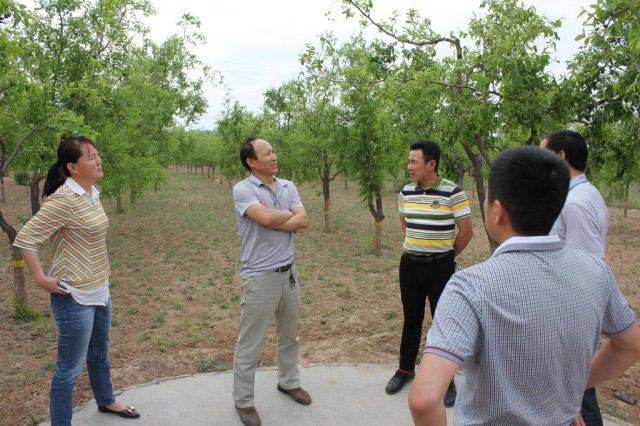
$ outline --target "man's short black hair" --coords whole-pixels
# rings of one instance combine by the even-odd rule
[[[422,150],[423,156],[425,163],[435,159],[436,164],[435,169],[437,173],[440,159],[441,150],[437,143],[432,141],[424,140],[420,140],[422,141],[417,141],[411,144],[410,150]]]
[[[250,173],[251,169],[247,162],[247,158],[257,159],[257,157],[254,149],[253,142],[257,140],[258,138],[252,136],[252,137],[247,138],[244,142],[241,147],[240,154],[240,158],[243,165]]]
[[[580,133],[570,130],[561,130],[549,134],[544,137],[547,141],[547,148],[557,153],[564,150],[565,156],[565,160],[575,169],[581,171],[586,170],[588,157],[588,150],[586,142],[584,138]]]
[[[537,236],[548,235],[563,207],[567,196],[570,179],[570,174],[567,166],[561,158],[549,151],[531,146],[511,148],[498,155],[494,160],[488,178],[489,202],[500,201],[506,210],[514,231],[521,235],[528,236]]]

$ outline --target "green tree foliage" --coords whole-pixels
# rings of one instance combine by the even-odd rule
[[[393,80],[400,82],[415,81],[439,90],[439,103],[433,106],[434,125],[433,134],[441,137],[440,142],[446,150],[451,149],[451,143],[460,144],[472,169],[481,212],[485,196],[484,177],[496,152],[508,146],[532,143],[541,132],[569,113],[563,105],[557,103],[559,86],[548,69],[557,36],[555,30],[561,24],[539,16],[533,7],[526,7],[514,0],[481,2],[481,7],[487,10],[483,18],[473,17],[466,32],[445,36],[434,33],[429,19],[422,19],[415,10],[410,10],[402,24],[398,26],[399,16],[397,12],[386,21],[377,22],[371,15],[373,5],[370,1],[344,0],[346,16],[359,16],[362,26],[374,25],[391,43],[387,46],[397,50],[399,72],[377,77],[386,81]],[[450,45],[451,54],[437,61],[433,47],[441,44]],[[452,155],[451,159],[458,162],[454,169],[463,170],[459,155]],[[510,139],[522,135],[527,137],[520,139]]]
[[[231,186],[232,180],[241,178],[245,176],[246,170],[240,161],[240,148],[243,142],[249,137],[260,135],[261,123],[256,117],[228,95],[225,100],[225,105],[223,109],[221,117],[217,122],[216,130],[221,140],[220,153],[220,169],[221,173],[229,182],[229,186]]]
[[[0,178],[10,170],[30,172],[32,212],[39,208],[38,183],[53,160],[59,140],[71,134],[81,133],[93,138],[101,151],[106,178],[101,182],[104,196],[118,196],[128,190],[133,202],[147,186],[157,187],[163,180],[163,168],[171,161],[180,139],[180,127],[191,123],[207,107],[202,92],[203,80],[214,77],[189,50],[204,39],[197,33],[198,19],[186,14],[179,23],[179,33],[158,46],[148,40],[141,18],[153,12],[148,0],[37,0],[33,11],[11,0],[0,0],[0,145],[1,151]],[[13,249],[17,300],[25,301],[24,283],[19,252]],[[16,231],[0,214],[0,225],[12,244]],[[196,79],[190,76],[201,67],[203,76]]]
[[[574,89],[573,96],[576,107],[577,122],[586,123],[590,146],[591,158],[589,163],[595,175],[600,176],[618,193],[622,193],[625,201],[624,215],[627,215],[628,194],[631,183],[640,180],[640,86],[640,2],[633,0],[600,0],[582,13],[587,15],[586,28],[577,39],[584,39],[584,45],[571,63],[572,77],[568,84]]]
[[[623,216],[627,217],[630,190],[631,184],[640,180],[640,119],[630,115],[627,119],[605,124],[599,127],[591,126],[587,128],[587,136],[592,142],[590,148],[589,165],[596,165],[593,171],[597,178],[607,184],[612,195],[623,199]]]
[[[335,83],[339,94],[340,110],[337,116],[341,127],[346,130],[340,132],[342,149],[349,175],[357,180],[360,188],[360,193],[373,216],[375,228],[374,251],[378,255],[381,250],[381,228],[385,216],[383,211],[382,196],[385,175],[391,168],[393,147],[392,128],[394,120],[389,99],[385,92],[386,86],[379,84],[390,76],[396,53],[382,42],[375,41],[367,42],[362,35],[356,35],[348,42],[338,46],[334,46],[334,40],[329,36],[322,37],[319,50],[309,46],[303,58],[309,73],[319,79]]]
[[[221,138],[215,132],[209,131],[188,131],[188,137],[192,144],[192,148],[188,157],[188,163],[195,166],[197,171],[197,167],[201,167],[202,173],[204,173],[204,167],[207,166],[207,176],[213,179],[215,174],[215,170],[220,163],[220,156],[222,144]]]
[[[107,196],[119,197],[129,191],[131,201],[135,202],[146,186],[157,188],[164,180],[163,170],[173,159],[178,141],[179,123],[189,124],[205,111],[206,103],[200,91],[204,77],[193,81],[186,74],[200,64],[189,49],[202,40],[193,30],[199,26],[198,20],[186,14],[179,23],[180,33],[169,38],[159,46],[147,40],[143,46],[131,49],[127,54],[120,74],[115,76],[117,80],[106,88],[105,101],[100,104],[100,110],[87,105],[86,118],[101,135],[105,168],[108,172],[101,184]]]
[[[320,179],[322,186],[322,193],[324,201],[324,230],[329,233],[331,208],[330,183],[347,167],[344,161],[344,141],[346,129],[339,120],[340,112],[337,88],[330,81],[314,79],[312,75],[303,75],[298,79],[292,80],[278,88],[268,90],[265,94],[265,133],[270,140],[274,140],[277,146],[284,148],[279,152],[279,161],[285,174],[290,171],[289,176],[297,182]],[[310,59],[308,52],[304,52],[302,60],[303,64]]]

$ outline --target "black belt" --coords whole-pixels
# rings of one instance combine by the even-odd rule
[[[411,261],[419,263],[427,263],[438,260],[446,258],[452,255],[454,253],[451,251],[447,251],[449,252],[435,254],[425,255],[416,255],[404,252],[404,256]]]
[[[280,267],[274,270],[273,272],[285,272],[289,270],[290,270],[293,265],[293,263],[283,266]]]

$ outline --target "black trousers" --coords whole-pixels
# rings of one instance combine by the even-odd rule
[[[581,409],[581,413],[584,421],[587,426],[602,426],[603,422],[597,399],[596,398],[596,393],[595,388],[591,388],[586,390],[583,396],[582,404]]]
[[[455,263],[452,251],[451,255],[428,263],[421,263],[410,260],[406,254],[401,257],[399,269],[399,278],[404,317],[404,321],[400,349],[400,357],[399,368],[405,370],[414,370],[416,358],[421,344],[421,331],[425,314],[426,300],[428,296],[432,316],[434,315],[438,301],[446,284],[455,271]]]

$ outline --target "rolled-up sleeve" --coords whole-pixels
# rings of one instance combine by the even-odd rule
[[[36,215],[31,218],[22,228],[17,235],[13,243],[14,247],[32,251],[37,251],[38,247],[48,240],[56,232],[65,226],[71,214],[71,207],[67,198],[62,194],[54,193],[45,201]]]
[[[424,352],[439,355],[461,365],[467,357],[475,355],[480,331],[479,312],[479,304],[476,293],[472,285],[464,280],[458,274],[454,274],[448,283],[438,303],[434,320],[427,337]]]

